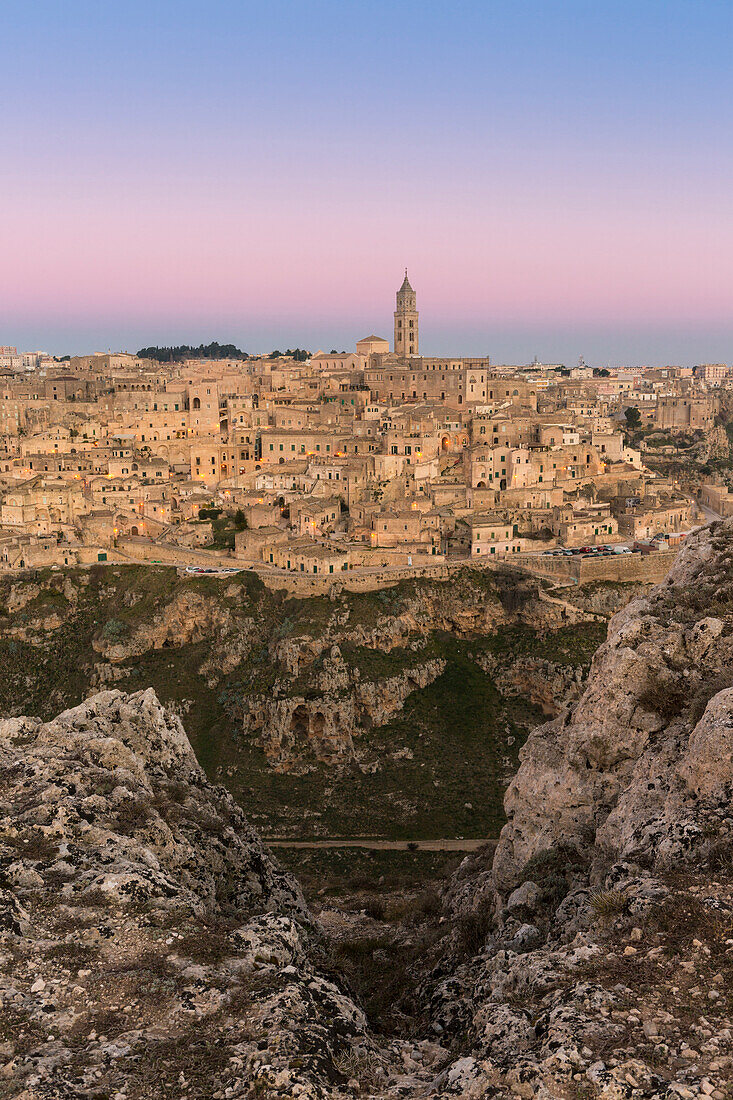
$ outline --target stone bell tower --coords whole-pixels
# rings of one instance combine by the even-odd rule
[[[406,357],[419,355],[418,312],[416,308],[416,295],[408,280],[407,268],[402,285],[396,295],[396,309],[394,315],[394,350],[395,354]]]

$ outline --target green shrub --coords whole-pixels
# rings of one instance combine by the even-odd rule
[[[647,687],[638,699],[639,705],[644,709],[657,714],[666,722],[670,722],[681,714],[687,702],[687,693],[682,684],[675,681],[664,681],[653,675]]]
[[[121,637],[127,632],[127,625],[116,619],[110,619],[105,624],[102,631],[104,637],[108,639],[113,639]]]
[[[434,888],[425,888],[415,901],[414,908],[415,916],[420,915],[427,918],[436,918],[441,915],[443,908],[442,899],[438,890]]]

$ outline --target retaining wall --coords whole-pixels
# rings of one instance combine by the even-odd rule
[[[448,580],[451,575],[464,569],[488,569],[519,568],[540,577],[581,585],[598,581],[658,583],[664,579],[677,555],[676,548],[647,554],[626,554],[598,558],[581,556],[562,558],[523,553],[499,557],[491,561],[474,557],[423,565],[378,567],[317,576],[283,571],[261,564],[253,566],[221,552],[153,544],[143,539],[127,538],[118,540],[120,553],[129,562],[158,562],[183,567],[190,564],[208,567],[241,567],[256,572],[268,588],[304,597],[327,594],[336,586],[351,591],[374,591],[395,585],[401,581],[421,577],[436,580]]]
[[[621,582],[633,582],[660,583],[669,571],[678,553],[677,549],[669,549],[644,555],[637,553],[600,557],[547,558],[540,556],[521,555],[521,561],[515,562],[534,574],[558,580],[566,579],[580,585],[601,580]]]

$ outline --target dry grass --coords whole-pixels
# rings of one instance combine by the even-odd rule
[[[478,955],[483,948],[492,926],[493,920],[493,915],[489,906],[484,907],[478,907],[463,914],[457,919],[456,924],[458,939],[458,955],[468,958]]]
[[[33,862],[49,861],[55,859],[58,854],[58,841],[49,837],[40,831],[28,830],[16,835],[12,835],[6,832],[0,835],[0,843],[14,849],[23,859]]]
[[[595,914],[599,919],[606,921],[612,920],[626,911],[629,904],[629,897],[620,890],[612,889],[608,890],[598,890],[591,894],[589,900]]]

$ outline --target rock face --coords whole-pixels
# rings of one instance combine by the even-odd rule
[[[50,722],[17,717],[0,722],[0,816],[0,1093],[29,1099],[181,1097],[412,1100],[427,1096],[540,1100],[727,1100],[733,1073],[733,532],[732,520],[692,536],[666,582],[616,614],[584,685],[573,678],[575,700],[530,735],[506,799],[508,820],[495,853],[481,851],[463,861],[444,897],[445,937],[419,978],[417,1035],[410,1043],[375,1039],[360,1008],[325,961],[319,932],[293,879],[278,868],[227,793],[205,780],[177,718],[151,692],[104,691]],[[320,687],[336,694],[346,685],[332,637]],[[300,676],[308,642],[289,650]]]
[[[439,1078],[440,1096],[655,1098],[728,1097],[733,1065],[733,814],[733,520],[706,528],[689,540],[665,583],[632,602],[611,621],[607,640],[597,651],[584,692],[569,710],[532,732],[520,754],[521,766],[506,795],[507,821],[493,859],[480,854],[465,860],[445,898],[452,924],[453,952],[424,988],[434,1034],[452,1037],[464,1054]]]
[[[348,1077],[339,1069],[372,1050],[360,1009],[313,964],[317,935],[296,882],[276,865],[225,790],[206,781],[179,722],[149,690],[134,695],[105,691],[50,722],[20,717],[0,722],[0,810],[3,826],[0,854],[0,1094],[25,1098],[204,1096],[341,1096]]]
[[[733,674],[733,635],[730,618],[732,589],[729,558],[733,526],[704,530],[687,545],[664,584],[631,603],[611,620],[607,640],[594,657],[586,690],[568,716],[534,730],[520,754],[521,766],[507,793],[505,803],[509,821],[502,834],[493,867],[499,889],[507,889],[530,857],[559,843],[570,843],[599,862],[625,859],[650,868],[672,865],[694,849],[702,831],[728,817],[733,784],[730,735]],[[698,614],[706,604],[721,614]]]
[[[583,688],[584,670],[582,666],[570,667],[545,659],[527,656],[516,658],[506,665],[492,657],[484,657],[479,662],[482,668],[493,676],[498,689],[506,696],[523,695],[540,708],[547,717],[555,717],[578,698]]]
[[[318,762],[330,765],[346,765],[358,759],[356,742],[363,729],[384,724],[401,709],[410,694],[431,684],[445,669],[445,660],[433,659],[378,682],[362,681],[358,669],[348,667],[341,658],[337,647],[333,647],[329,671],[320,677],[319,694],[315,699],[298,696],[276,699],[261,696],[248,699],[243,708],[243,724],[246,735],[257,737],[262,743],[269,762],[275,770],[303,775]]]
[[[213,600],[194,592],[184,592],[169,602],[163,612],[155,615],[148,621],[141,624],[132,635],[120,641],[114,628],[117,620],[111,620],[104,632],[94,640],[94,647],[108,662],[118,663],[149,651],[198,642],[225,632],[230,623],[231,615]],[[245,624],[244,639],[246,644],[246,626],[252,624]]]

